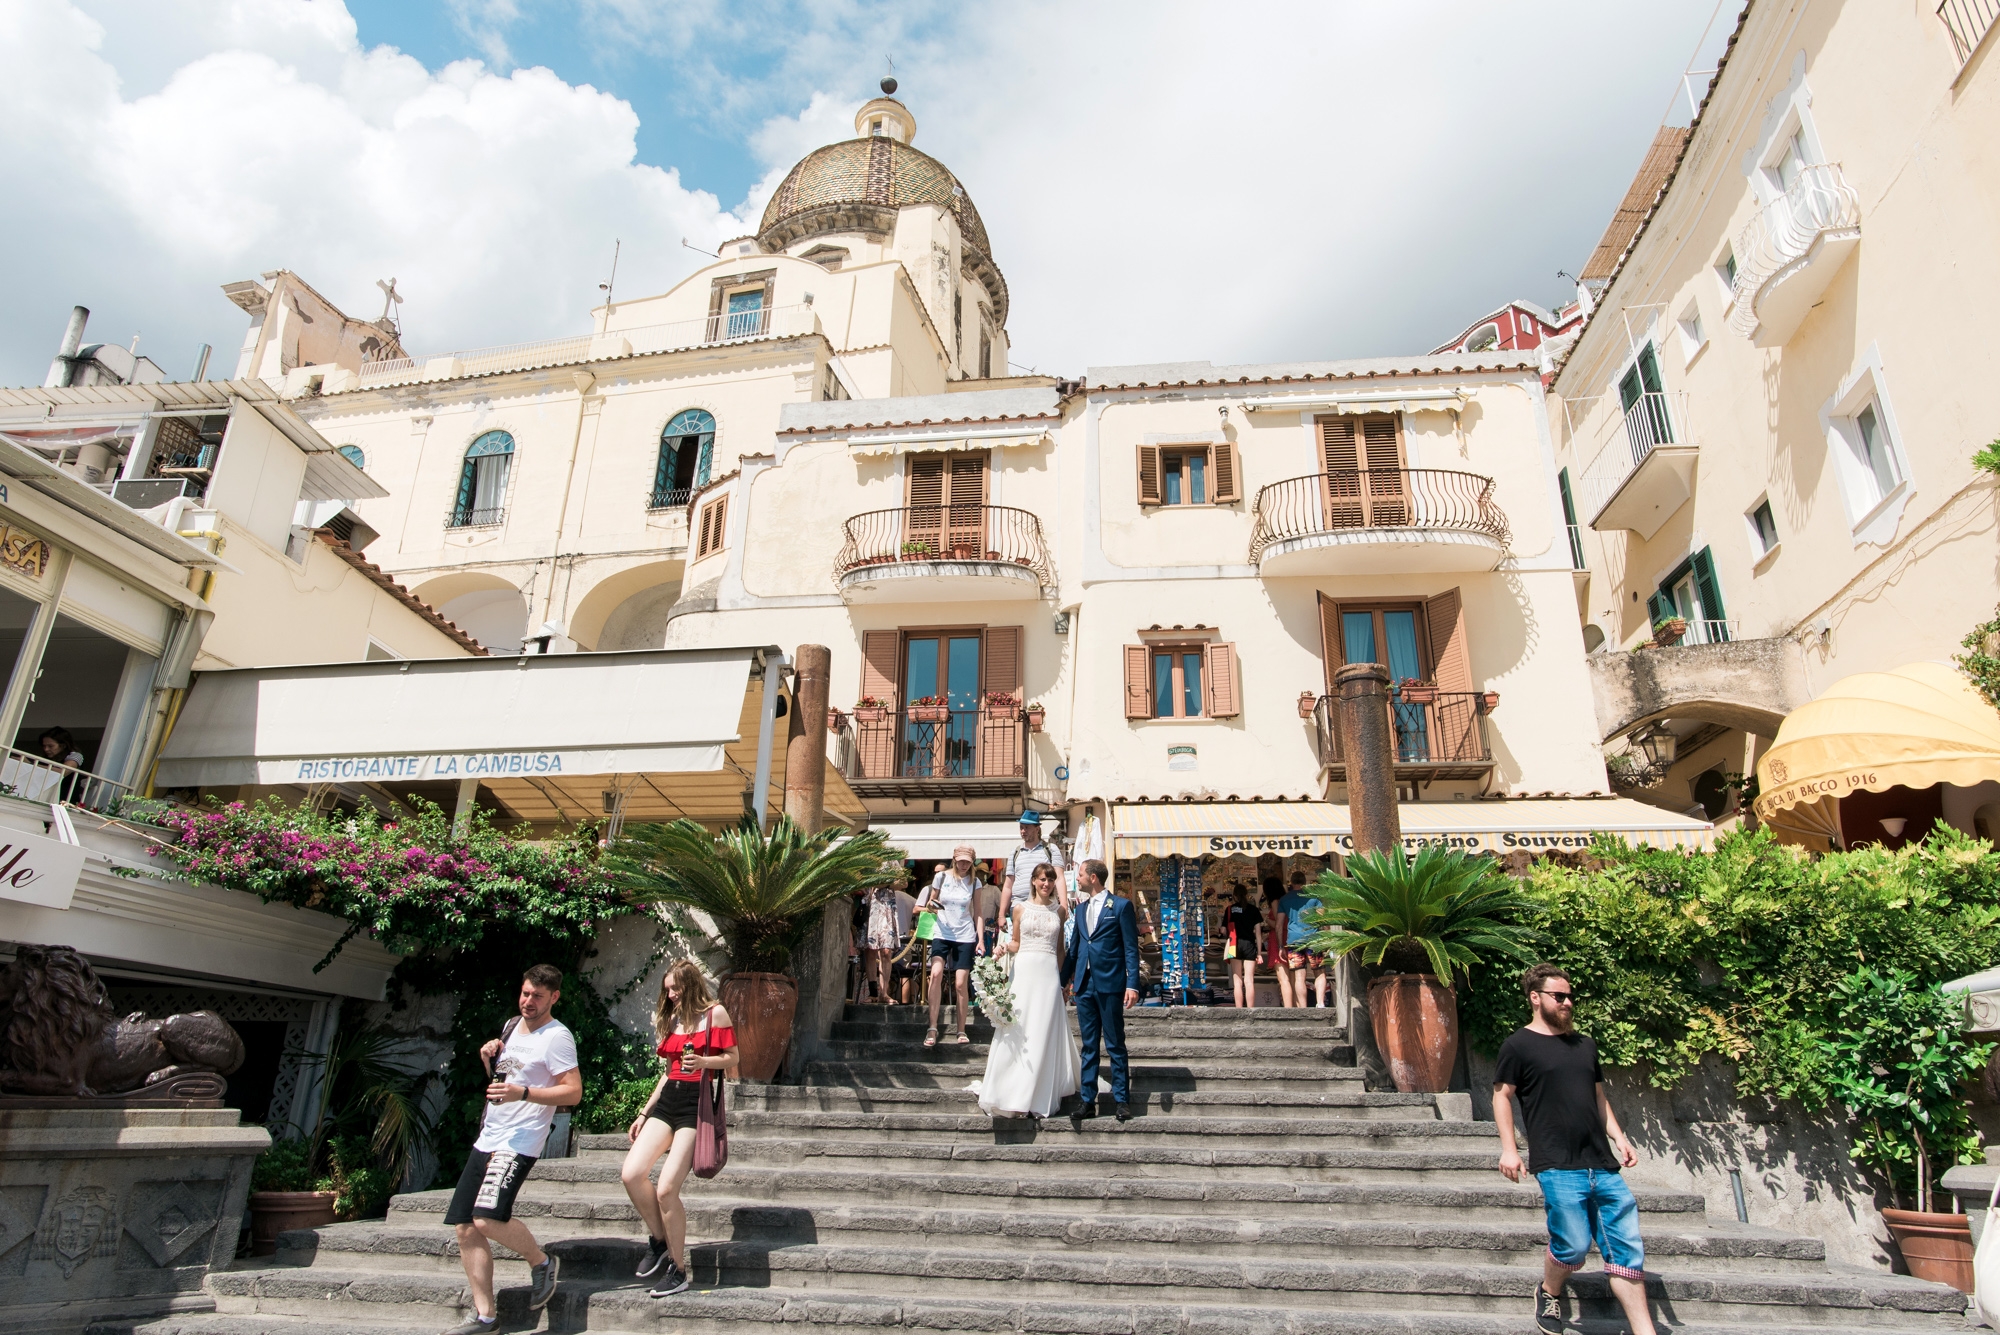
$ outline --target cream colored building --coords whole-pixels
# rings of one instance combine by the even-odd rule
[[[1972,454],[2000,434],[2000,407],[1977,389],[1991,373],[1982,331],[1999,295],[2000,70],[1993,66],[1992,5],[1899,7],[1815,0],[1753,0],[1690,130],[1665,130],[1584,278],[1602,280],[1589,321],[1554,381],[1557,461],[1573,518],[1582,615],[1607,741],[1661,724],[1680,738],[1673,766],[1651,792],[1666,805],[1733,809],[1728,777],[1748,773],[1785,713],[1847,675],[1949,656],[1997,604],[1995,478],[1974,468]],[[2000,786],[1858,795],[1847,802],[1848,837],[1879,839],[1878,817],[1902,815],[1915,838],[1939,814],[1970,830],[1980,814],[2000,833]],[[1689,622],[1683,647],[1626,654],[1674,616]]]

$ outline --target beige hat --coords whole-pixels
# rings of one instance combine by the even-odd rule
[[[953,863],[963,860],[969,863],[976,863],[978,859],[974,850],[969,846],[962,845],[955,848],[952,857]]]

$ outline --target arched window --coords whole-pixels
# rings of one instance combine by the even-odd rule
[[[350,444],[338,446],[338,452],[352,463],[357,468],[366,470],[366,455],[360,447]]]
[[[483,433],[469,446],[464,459],[458,491],[450,522],[452,528],[500,523],[503,516],[514,440],[508,432],[495,430]]]
[[[663,429],[650,508],[667,508],[687,504],[694,489],[707,485],[711,477],[716,420],[708,413],[698,409],[687,409],[675,415]]]

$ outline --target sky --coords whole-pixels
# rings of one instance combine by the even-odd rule
[[[376,280],[396,279],[406,347],[426,354],[582,333],[620,244],[616,290],[624,298],[667,290],[723,240],[752,232],[770,194],[803,153],[853,134],[852,115],[892,65],[922,148],[952,168],[980,210],[1009,288],[1015,369],[1078,376],[1088,367],[1168,360],[1274,361],[1425,352],[1512,297],[1558,305],[1594,245],[1663,118],[1686,123],[1683,71],[1711,68],[1735,18],[1734,0],[1496,5],[1487,0],[1242,0],[1238,3],[870,0],[0,0],[0,171],[19,184],[0,216],[0,384],[40,384],[73,304],[92,309],[88,341],[131,343],[179,380],[212,343],[211,378],[231,373],[248,322],[219,287],[288,267],[349,313],[373,319],[384,305]]]

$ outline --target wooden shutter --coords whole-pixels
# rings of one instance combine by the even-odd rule
[[[1240,500],[1238,460],[1235,443],[1219,440],[1213,445],[1210,460],[1210,502],[1218,504],[1233,502]]]
[[[728,497],[720,497],[703,507],[699,516],[695,557],[699,560],[723,547],[726,530],[726,509]]]
[[[1123,651],[1125,715],[1129,719],[1151,718],[1155,714],[1151,690],[1151,653],[1147,645],[1126,645]]]
[[[1142,506],[1156,506],[1161,504],[1161,470],[1160,451],[1158,447],[1142,445],[1137,448],[1137,483],[1138,503]]]
[[[1344,638],[1339,605],[1322,593],[1317,595],[1326,695],[1333,695],[1335,688],[1334,678],[1338,669],[1345,665]]]
[[[1710,548],[1704,547],[1693,555],[1690,563],[1701,605],[1701,613],[1704,620],[1721,621],[1726,618],[1718,581],[1715,572]]]
[[[1239,668],[1233,644],[1225,642],[1209,643],[1205,648],[1205,711],[1210,718],[1234,717],[1241,713]]]
[[[1365,501],[1369,526],[1404,526],[1411,522],[1400,435],[1400,417],[1396,414],[1371,414],[1360,418],[1364,464],[1368,471]]]
[[[863,778],[893,778],[895,765],[896,713],[898,671],[902,636],[898,630],[870,630],[864,632],[860,687],[860,697],[872,697],[890,706],[890,712],[885,721],[872,724],[857,723],[857,757]]]
[[[1025,775],[1024,724],[1017,711],[1014,719],[995,718],[985,714],[983,697],[976,771],[982,778]],[[1004,692],[1022,701],[1022,658],[1023,628],[1018,626],[987,627],[984,633],[984,693]]]
[[[948,455],[947,490],[945,501],[948,516],[944,541],[944,548],[970,547],[975,559],[982,557],[986,547],[987,451],[960,451]]]
[[[1425,601],[1432,663],[1432,678],[1441,692],[1470,692],[1474,689],[1459,588],[1453,589]]]
[[[1362,467],[1356,418],[1349,416],[1335,416],[1319,419],[1322,470],[1324,475],[1325,526],[1328,530],[1361,526],[1365,523],[1359,471]]]
[[[1651,625],[1656,625],[1665,620],[1673,619],[1679,615],[1677,608],[1667,591],[1663,590],[1648,596],[1647,602]]]
[[[906,514],[904,542],[926,542],[934,555],[942,546],[945,496],[945,454],[927,452],[909,455],[906,461]]]

